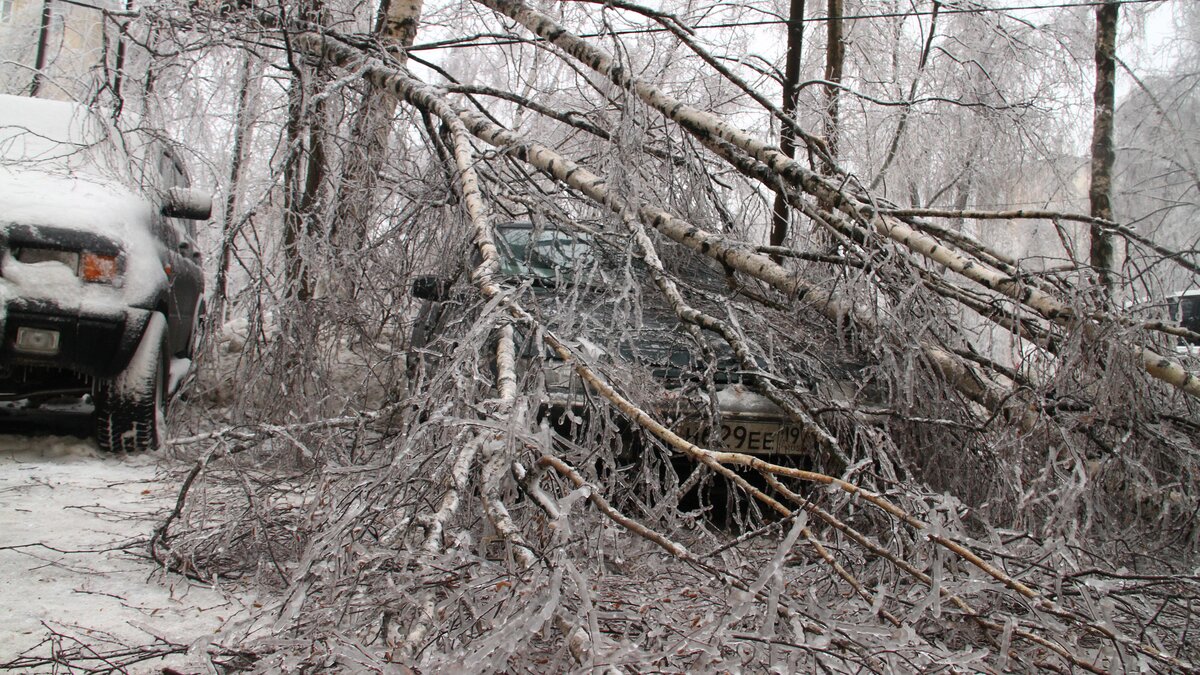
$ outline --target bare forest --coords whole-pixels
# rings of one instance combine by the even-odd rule
[[[33,85],[149,121],[180,139],[195,182],[216,190],[217,213],[201,234],[208,287],[202,353],[171,409],[170,439],[161,457],[178,474],[178,498],[145,547],[170,573],[259,593],[259,612],[211,637],[201,655],[214,672],[1198,672],[1200,661],[1200,335],[1170,312],[1172,296],[1196,286],[1200,272],[1200,4],[1162,1],[840,0],[563,0],[381,0],[168,0],[91,12],[104,34],[102,54],[84,69]],[[569,282],[508,277],[502,226],[515,222],[587,243]],[[804,448],[796,454],[745,453],[722,433],[718,400],[752,394],[770,401]],[[115,672],[191,646],[158,642],[107,651],[80,647],[15,665]],[[20,40],[37,41],[36,17],[28,34],[6,33],[4,92],[28,94],[33,74]],[[623,355],[652,331],[689,359],[669,377]],[[1166,16],[1172,39],[1149,49],[1148,26]],[[443,309],[431,331],[429,297]],[[550,404],[565,387],[573,404]]]

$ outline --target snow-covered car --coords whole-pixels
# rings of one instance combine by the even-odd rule
[[[671,309],[643,296],[634,312],[611,290],[622,282],[627,269],[637,275],[646,271],[615,257],[588,237],[528,223],[507,223],[496,226],[504,283],[519,294],[520,302],[554,330],[566,326],[573,347],[622,385],[636,387],[639,381],[667,394],[654,400],[651,407],[685,436],[704,445],[720,444],[721,449],[760,455],[805,454],[805,436],[774,403],[752,389],[753,374],[740,369],[729,347],[715,338],[706,345],[716,364],[710,369],[702,350]],[[439,357],[437,339],[448,323],[465,309],[444,278],[425,276],[414,279],[413,294],[424,300],[413,328],[410,375],[416,377]],[[546,398],[542,403],[545,410],[583,414],[588,396],[573,368],[518,328],[518,368],[526,378],[533,370],[545,382]],[[721,285],[720,273],[704,268],[692,272],[696,283]],[[714,403],[721,430],[715,435],[710,424]],[[711,378],[711,389],[705,381],[705,370]]]
[[[1200,289],[1192,289],[1167,296],[1169,315],[1172,321],[1176,321],[1183,327],[1194,332],[1200,332]],[[1200,351],[1200,345],[1194,344],[1184,338],[1180,337],[1177,342],[1176,353],[1195,355]]]
[[[209,218],[212,197],[191,188],[187,172],[169,142],[148,130],[118,128],[104,112],[76,103],[0,95],[0,336],[0,401],[27,401],[29,405],[90,395],[94,401],[97,439],[104,450],[153,450],[160,442],[173,358],[183,367],[190,356],[203,305],[203,278],[195,236],[196,221]]]

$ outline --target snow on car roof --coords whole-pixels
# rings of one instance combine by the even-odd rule
[[[129,161],[119,135],[102,115],[79,103],[40,99],[0,94],[0,163],[7,165],[31,165],[43,170],[55,169],[78,173],[85,173],[129,182]]]

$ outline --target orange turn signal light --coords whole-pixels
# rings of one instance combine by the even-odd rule
[[[120,273],[118,256],[104,255],[88,252],[84,252],[80,261],[79,275],[85,282],[102,283],[110,283],[117,279]]]

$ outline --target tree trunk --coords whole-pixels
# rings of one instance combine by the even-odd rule
[[[390,120],[396,109],[396,99],[388,94],[367,86],[353,124],[352,142],[346,155],[342,178],[335,201],[335,213],[332,220],[331,239],[335,245],[344,245],[353,251],[358,249],[368,233],[371,215],[376,212],[378,179],[387,151],[392,126]],[[406,62],[405,49],[412,45],[416,35],[423,0],[383,0],[376,20],[376,32],[382,45],[401,66]]]
[[[828,0],[827,11],[827,45],[826,49],[825,90],[827,103],[825,123],[825,134],[830,157],[835,163],[838,157],[839,131],[839,99],[840,87],[843,77],[845,50],[843,31],[843,0]],[[824,173],[831,176],[834,172],[834,167],[826,163]]]
[[[1112,220],[1111,188],[1114,153],[1113,137],[1114,130],[1116,38],[1119,4],[1114,0],[1109,0],[1097,10],[1095,52],[1095,66],[1094,117],[1092,147],[1090,198],[1090,212],[1093,217]],[[1111,236],[1100,225],[1093,223],[1090,227],[1090,262],[1107,294],[1111,294],[1113,284],[1114,248]]]
[[[284,245],[286,297],[305,303],[313,297],[313,284],[310,270],[305,260],[306,251],[319,231],[321,218],[320,198],[327,171],[327,159],[325,146],[327,98],[315,96],[319,82],[329,80],[325,72],[301,60],[291,61],[292,75],[289,95],[286,137],[289,154],[284,173]],[[320,25],[327,24],[327,13],[322,0],[317,0],[303,9],[301,19]]]
[[[241,188],[241,177],[245,151],[250,138],[251,101],[252,93],[261,74],[255,67],[256,57],[247,51],[244,59],[235,115],[235,123],[228,189],[224,212],[220,258],[211,312],[221,321],[225,320],[224,307],[228,294],[228,278],[235,238],[237,234],[236,212]]]
[[[895,131],[884,160],[878,173],[871,183],[869,189],[876,190],[884,181],[888,170],[895,160],[903,137],[922,76],[926,68],[931,51],[932,43],[936,33],[938,16],[941,6],[940,0],[934,0],[932,4],[931,17],[928,32],[920,54],[916,72],[911,83],[906,103],[902,111]]]
[[[284,191],[283,218],[284,231],[283,247],[285,265],[286,295],[303,300],[307,299],[307,284],[301,251],[303,222],[302,205],[305,201],[299,177],[304,165],[302,143],[304,111],[303,81],[299,73],[295,73],[292,77],[289,93],[288,112],[285,138],[289,152],[284,169],[283,178]]]
[[[786,117],[794,118],[796,109],[803,41],[803,22],[805,10],[805,0],[791,0],[787,33],[787,50],[785,58],[785,72],[782,97],[782,111]],[[782,194],[776,194],[773,212],[773,224],[769,242],[771,246],[782,246],[789,231],[789,211],[786,199]],[[784,122],[781,127],[780,151],[790,158],[794,158],[795,154],[796,142],[794,130]]]
[[[121,90],[123,85],[128,38],[125,34],[129,22],[116,21],[117,42],[115,55],[114,72],[112,82],[112,91],[118,107],[118,114],[123,106]],[[133,0],[123,0],[123,10],[128,11],[133,10]]]
[[[44,71],[46,64],[46,56],[48,45],[50,28],[52,17],[52,6],[50,0],[43,0],[43,5],[34,68],[34,72],[29,96],[37,97],[40,91],[42,81],[45,75]]]

